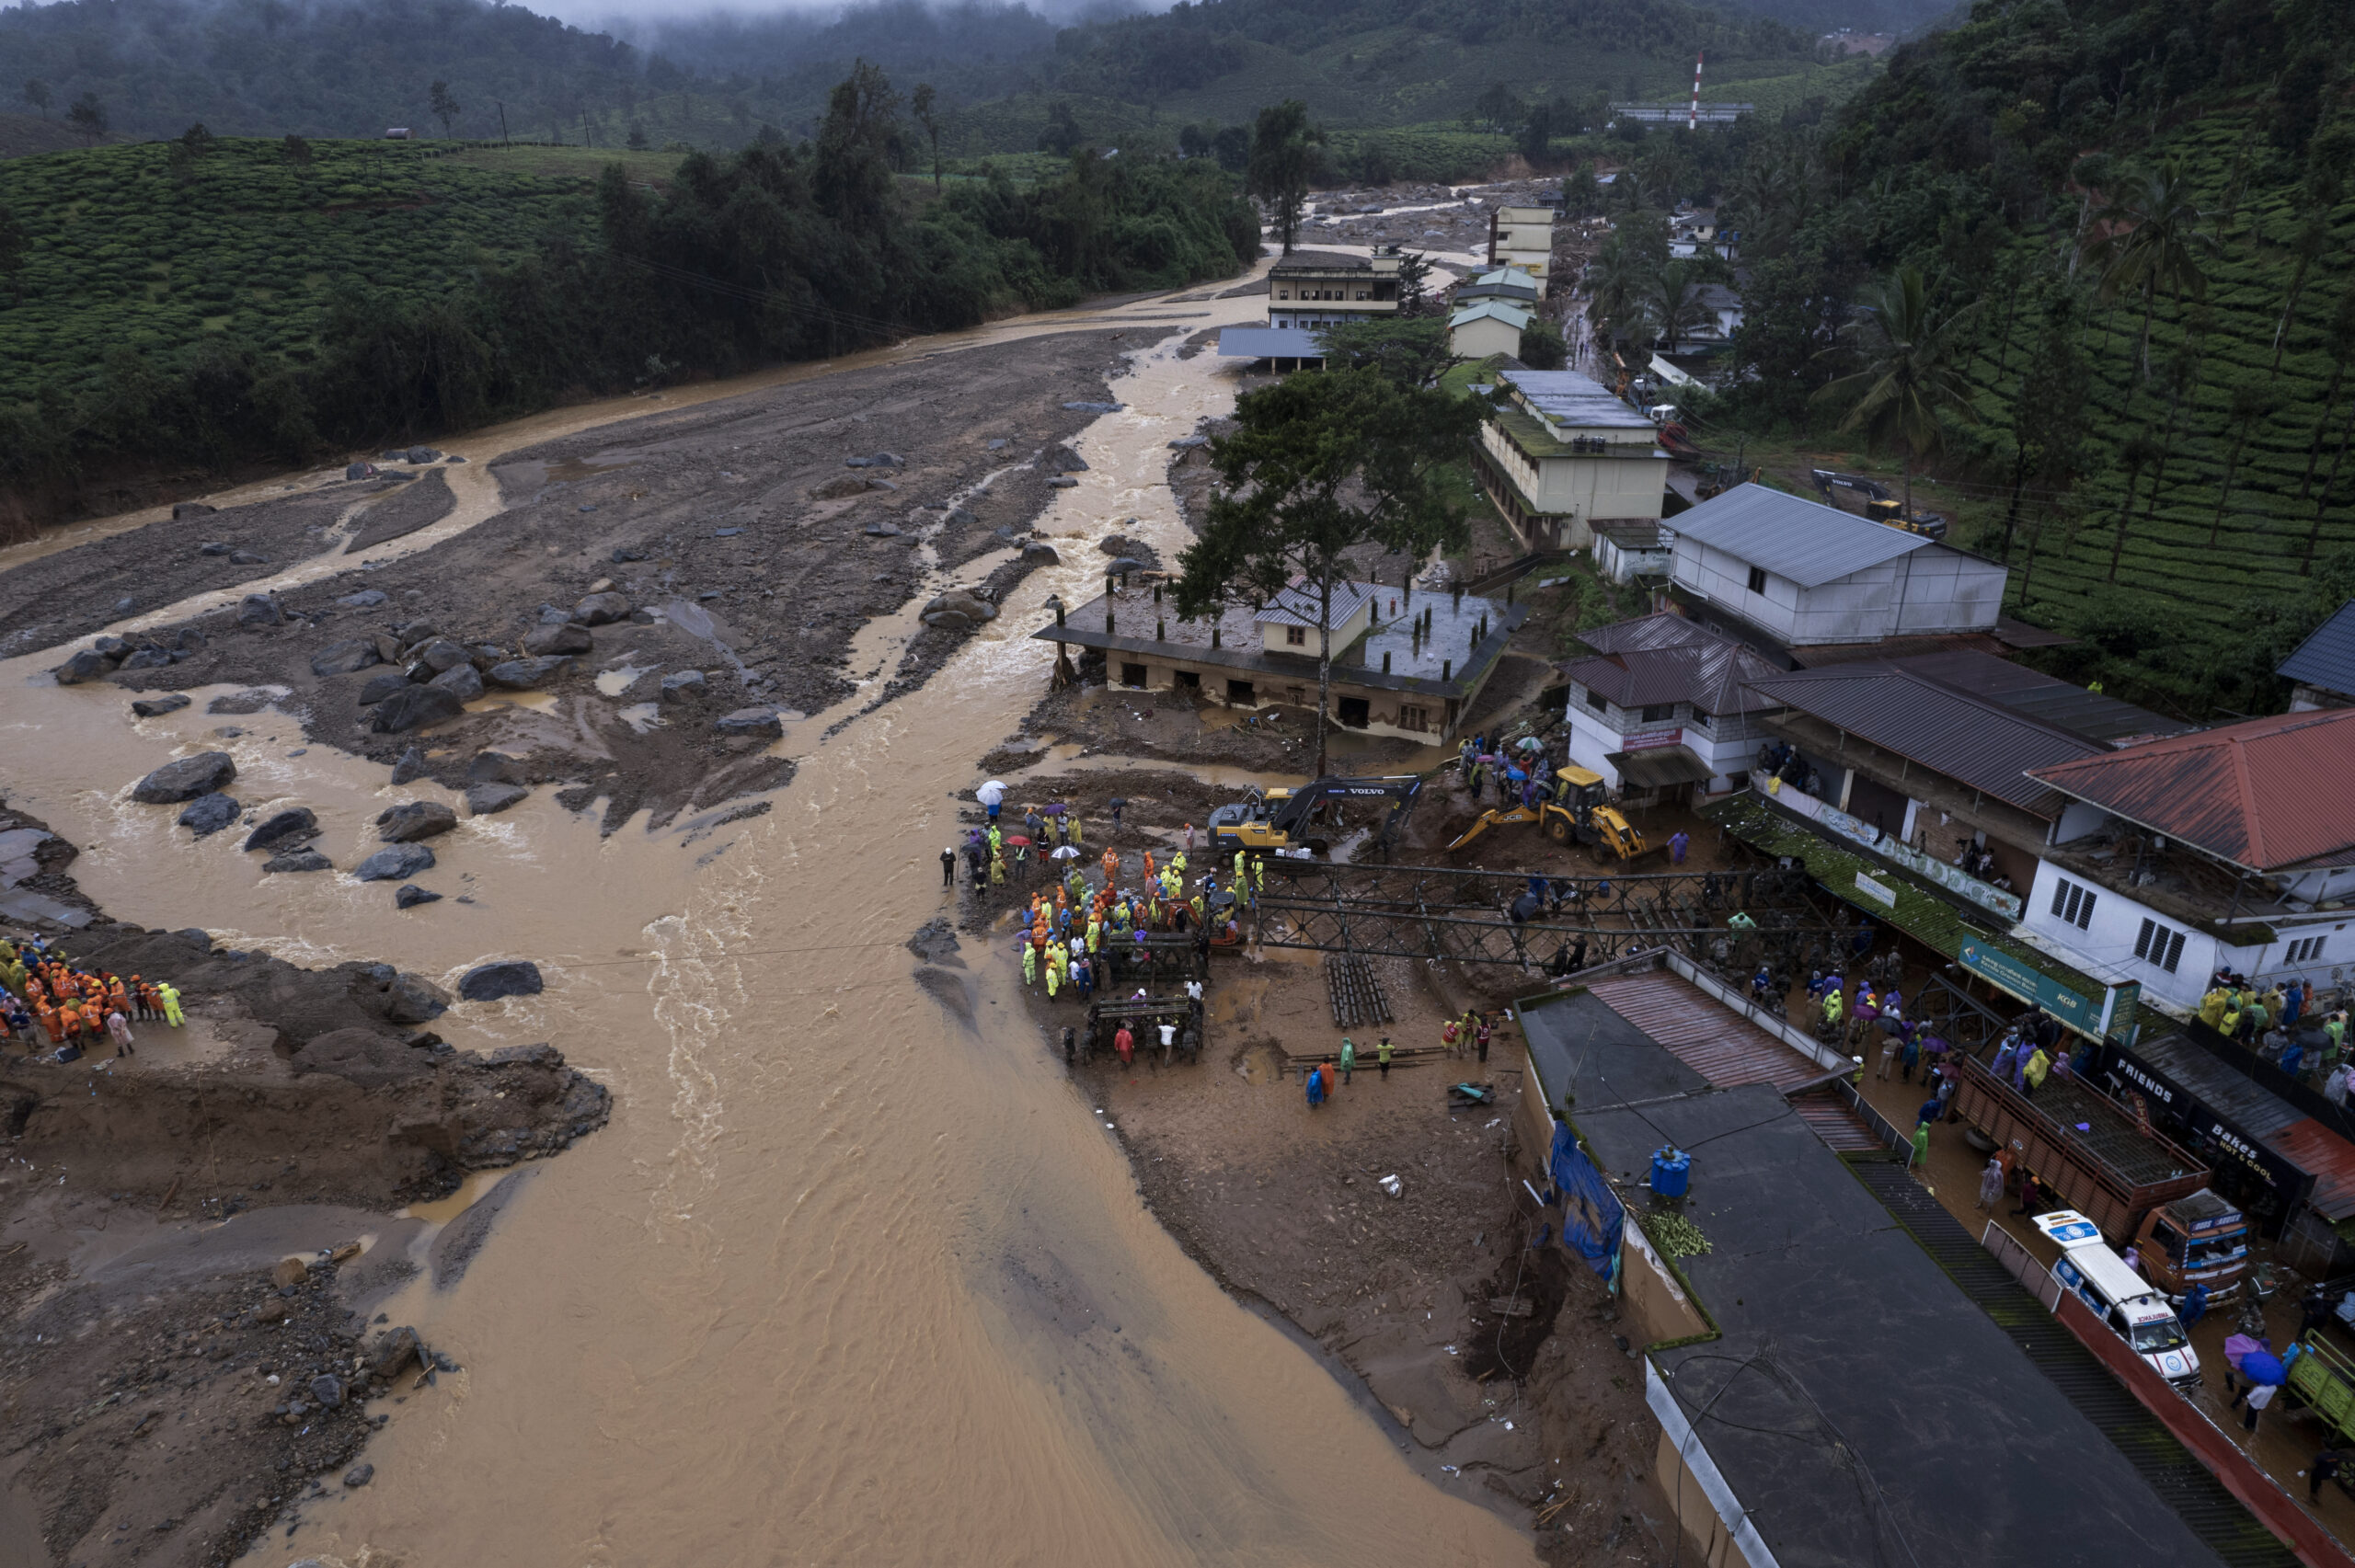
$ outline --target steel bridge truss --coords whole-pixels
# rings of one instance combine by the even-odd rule
[[[1787,969],[1844,943],[1844,906],[1827,913],[1804,869],[1562,876],[1446,867],[1366,865],[1271,858],[1253,915],[1254,939],[1264,946],[1568,970],[1581,946],[1586,966],[1637,950],[1671,945],[1718,967],[1763,963]],[[1755,928],[1746,933],[1728,924],[1736,912],[1746,914]]]

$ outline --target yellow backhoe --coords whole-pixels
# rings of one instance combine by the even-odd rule
[[[1445,849],[1452,852],[1465,845],[1492,827],[1534,823],[1558,844],[1579,843],[1592,845],[1624,864],[1650,853],[1645,839],[1605,797],[1607,793],[1602,776],[1573,764],[1557,770],[1554,795],[1532,807],[1517,806],[1492,809],[1481,815]]]

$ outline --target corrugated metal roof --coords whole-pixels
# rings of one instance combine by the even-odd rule
[[[2191,1092],[2217,1114],[2228,1117],[2247,1134],[2269,1140],[2272,1135],[2307,1117],[2305,1114],[2251,1079],[2237,1072],[2179,1033],[2167,1033],[2154,1038],[2137,1039],[2131,1052]]]
[[[1683,647],[1701,643],[1734,643],[1736,639],[1683,615],[1669,612],[1661,612],[1601,626],[1579,630],[1573,635],[1599,653],[1614,654],[1637,650]]]
[[[2355,774],[2355,709],[2336,709],[2257,719],[2140,744],[2097,756],[2034,768],[2035,777],[2066,793],[2236,865],[2260,873],[2342,861],[2355,853],[2355,793],[2347,784]]]
[[[1534,318],[1532,311],[1504,300],[1491,299],[1472,303],[1458,309],[1450,316],[1448,324],[1451,329],[1482,318],[1495,318],[1519,330],[1526,330]]]
[[[2008,645],[1989,633],[1959,633],[1891,637],[1863,643],[1803,645],[1788,649],[1788,656],[1798,668],[1813,668],[1862,661],[1883,660],[1919,654],[1953,651],[1984,652],[2000,657]]]
[[[1718,1089],[1764,1083],[1785,1091],[1824,1077],[1823,1067],[1740,1016],[1672,972],[1662,969],[1597,979],[1587,990]]]
[[[1573,662],[1568,674],[1624,708],[1690,702],[1710,715],[1732,715],[1774,705],[1750,690],[1749,682],[1779,672],[1773,664],[1737,643],[1697,642],[1680,647],[1631,650]]]
[[[2026,776],[2028,769],[2103,752],[2101,744],[2033,720],[1997,704],[1964,693],[1895,662],[1863,662],[1775,675],[1752,681],[1753,690],[1775,702],[1823,721],[1947,777],[2051,820],[2065,803],[2058,792]]]
[[[2326,1126],[2308,1116],[2266,1137],[2269,1143],[2281,1155],[2315,1176],[2315,1185],[2308,1197],[2309,1205],[2335,1223],[2355,1214],[2355,1150]]]
[[[2055,727],[2093,739],[2113,744],[2131,738],[2176,735],[2193,727],[1988,653],[1959,650],[1905,657],[1891,661],[1968,694],[1990,699]]]
[[[1229,326],[1222,330],[1219,341],[1220,357],[1270,358],[1304,358],[1322,359],[1327,353],[1319,333],[1308,329]]]
[[[1880,524],[1834,508],[1752,484],[1740,485],[1677,516],[1670,525],[1680,538],[1689,537],[1807,588],[1815,588],[1935,544],[1924,535]]]
[[[2350,601],[2326,619],[2277,670],[2282,678],[2338,693],[2355,696],[2355,601]]]
[[[1297,576],[1253,615],[1256,623],[1300,625],[1314,628],[1319,624],[1319,596],[1304,578]],[[1363,605],[1377,601],[1384,590],[1382,585],[1346,580],[1333,584],[1330,624],[1338,629]]]
[[[1519,390],[1529,406],[1554,424],[1579,429],[1652,429],[1651,420],[1618,399],[1594,380],[1578,372],[1511,370],[1503,372],[1500,378]]]
[[[1839,1153],[1870,1153],[1881,1151],[1883,1145],[1859,1112],[1835,1089],[1827,1089],[1797,1097],[1790,1102],[1794,1110],[1831,1149]]]

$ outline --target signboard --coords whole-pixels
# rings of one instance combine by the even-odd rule
[[[2016,923],[2025,912],[2023,900],[1912,847],[1855,817],[1795,789],[1770,788],[1763,773],[1752,773],[1752,787],[1775,795],[1779,804],[1857,844],[1876,855]]]
[[[2228,1159],[2278,1196],[2285,1206],[2302,1196],[2310,1182],[2309,1173],[2218,1114],[2164,1072],[2122,1047],[2106,1048],[2097,1073],[2129,1090],[2135,1101],[2156,1108],[2173,1138],[2216,1165]]]
[[[1857,889],[1867,897],[1892,910],[1896,907],[1897,896],[1895,890],[1871,878],[1862,872],[1857,872],[1854,877]]]
[[[1675,745],[1682,741],[1682,727],[1627,735],[1621,738],[1620,750],[1628,752]]]
[[[2139,1034],[2139,980],[2108,988],[2100,1028],[2103,1035],[2131,1045]]]
[[[2009,954],[1982,942],[1965,941],[1957,956],[1962,967],[2019,999],[2038,1006],[2065,1026],[2094,1038],[2101,1038],[2100,1022],[2104,1012],[2101,1003],[2061,984]]]

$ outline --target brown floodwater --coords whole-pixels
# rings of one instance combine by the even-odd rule
[[[506,1192],[492,1240],[451,1288],[420,1276],[388,1308],[466,1368],[405,1403],[370,1449],[374,1484],[307,1509],[296,1537],[271,1536],[247,1562],[593,1568],[673,1563],[1526,1563],[1530,1542],[1454,1483],[1430,1484],[1315,1358],[1225,1296],[1143,1209],[1113,1129],[1048,1052],[1014,997],[1007,963],[967,941],[970,1021],[913,981],[905,938],[945,908],[936,866],[977,759],[1010,733],[1044,687],[1051,654],[1031,637],[1050,592],[1080,599],[1097,583],[1094,542],[1118,528],[1173,555],[1185,538],[1162,477],[1168,441],[1231,403],[1233,378],[1212,353],[1178,360],[1178,334],[1140,353],[1121,400],[1074,443],[1092,465],[1041,524],[1069,562],[1029,578],[995,621],[923,688],[821,738],[860,697],[787,733],[800,770],[768,815],[699,834],[695,822],[599,836],[597,819],[533,800],[435,841],[441,888],[470,896],[396,916],[386,888],[337,875],[262,876],[228,833],[190,844],[167,810],[129,804],[129,784],[174,752],[221,745],[237,757],[240,800],[309,804],[327,829],[321,848],[348,866],[387,801],[442,794],[316,744],[273,712],[225,721],[190,710],[138,722],[111,686],[54,687],[40,676],[54,651],[0,664],[0,729],[11,797],[86,847],[75,874],[111,913],[316,963],[377,957],[447,980],[486,957],[532,956],[548,977],[545,995],[458,1009],[436,1025],[462,1048],[549,1039],[615,1091],[612,1125]],[[628,398],[455,439],[457,511],[385,553],[419,550],[478,522],[497,506],[488,460],[522,445],[649,411]],[[900,346],[859,363],[1128,318],[1112,308]],[[864,631],[851,673],[888,680],[911,615]],[[847,361],[679,395],[663,406],[821,375]],[[1255,320],[1262,302],[1214,301],[1173,325]],[[1167,300],[1127,307],[1146,319],[1175,315]]]

